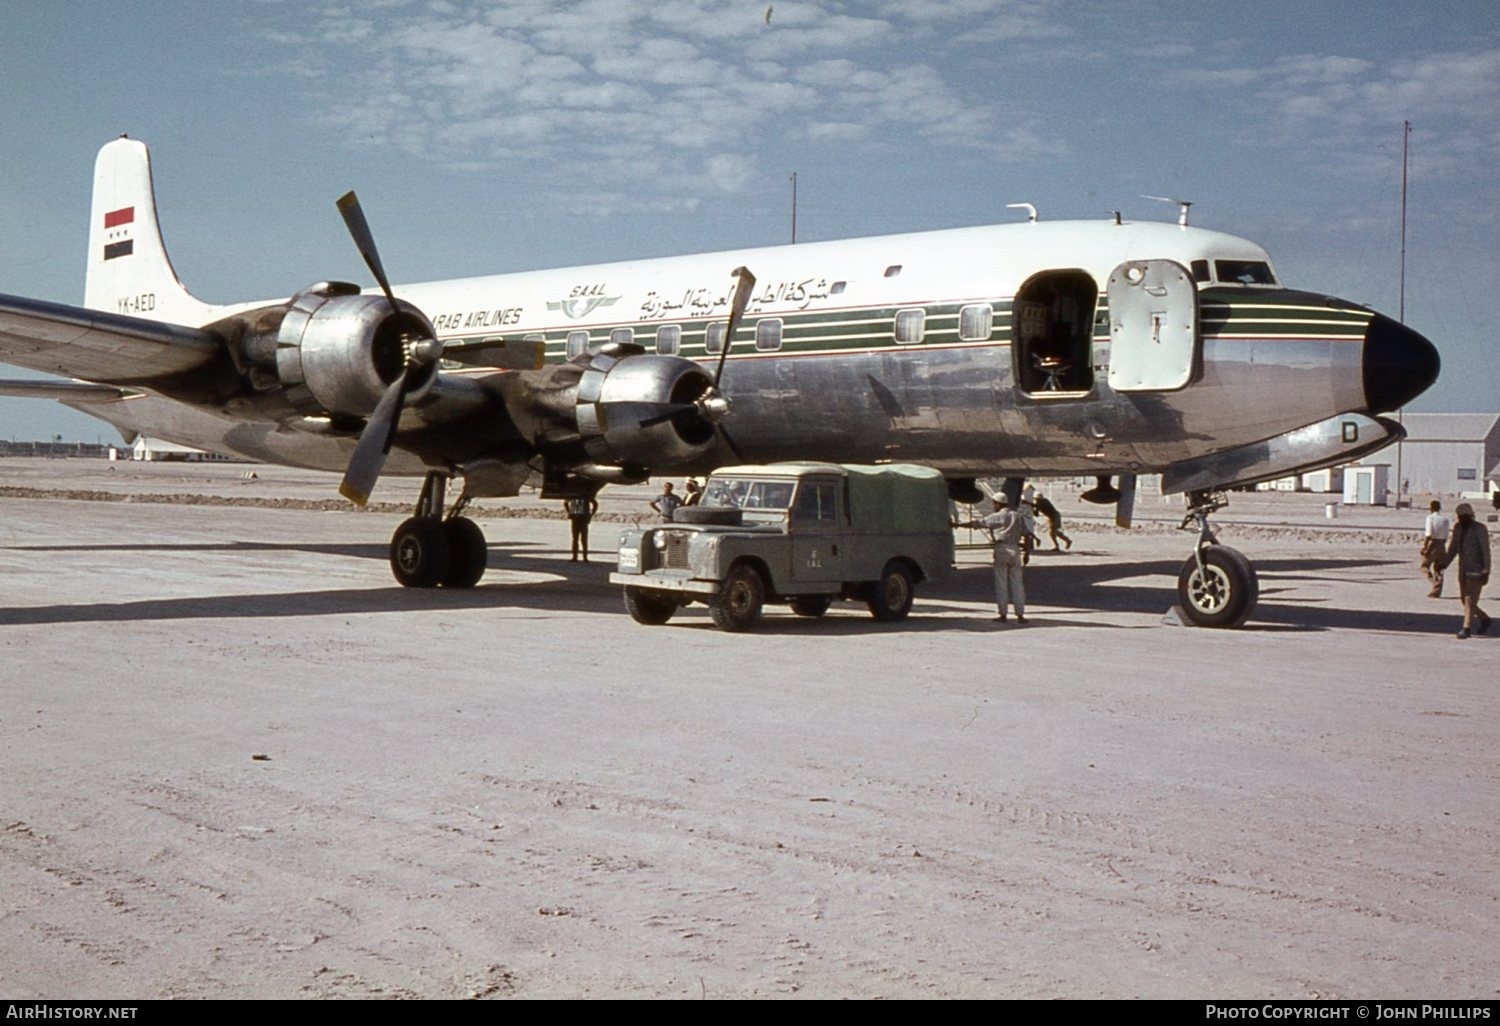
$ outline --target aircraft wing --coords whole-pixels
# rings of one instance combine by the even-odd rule
[[[225,352],[224,340],[214,332],[71,306],[0,294],[0,361],[36,370],[99,383],[136,384],[177,377],[205,368]]]

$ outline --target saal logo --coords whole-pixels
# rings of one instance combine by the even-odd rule
[[[559,311],[572,320],[585,317],[597,309],[614,305],[621,296],[617,295],[609,296],[604,294],[605,284],[580,285],[573,288],[566,299],[546,302],[548,311]]]

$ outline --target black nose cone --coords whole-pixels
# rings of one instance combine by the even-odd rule
[[[1437,380],[1440,368],[1440,358],[1436,347],[1422,335],[1389,318],[1377,314],[1371,321],[1366,333],[1362,356],[1363,383],[1367,409],[1374,414],[1395,411],[1422,393]]]

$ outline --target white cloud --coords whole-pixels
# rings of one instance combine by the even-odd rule
[[[941,67],[943,41],[969,42],[981,31],[1013,39],[1047,34],[1050,3],[968,0],[942,4],[860,5],[833,0],[782,3],[767,24],[763,7],[740,0],[664,0],[652,4],[614,0],[499,0],[489,3],[391,1],[383,7],[328,5],[287,14],[315,27],[289,63],[322,68],[321,78],[340,87],[325,119],[357,140],[384,138],[450,168],[503,168],[512,161],[559,162],[608,186],[594,194],[600,204],[617,189],[700,198],[749,189],[755,163],[722,154],[823,146],[946,146],[1006,159],[1022,139],[1033,153],[1064,152],[1033,124],[1012,114],[997,128],[1003,105],[950,77]],[[294,49],[295,27],[273,26],[278,44]],[[658,150],[672,155],[668,170],[643,156]]]

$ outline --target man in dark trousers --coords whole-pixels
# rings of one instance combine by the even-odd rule
[[[598,509],[598,500],[593,496],[580,496],[565,500],[565,508],[570,522],[571,532],[571,552],[570,561],[578,561],[581,549],[582,561],[589,562],[588,541],[589,523]]]
[[[1049,534],[1055,551],[1061,551],[1057,541],[1061,539],[1070,550],[1072,541],[1061,529],[1061,516],[1056,507],[1044,496],[1039,492],[1034,495],[1034,509],[1041,515],[1045,517],[1048,523]]]

